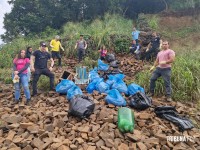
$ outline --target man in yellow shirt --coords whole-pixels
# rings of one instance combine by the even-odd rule
[[[58,60],[58,65],[61,70],[61,59],[60,50],[61,48],[64,52],[64,49],[61,44],[60,40],[60,36],[56,35],[55,38],[56,39],[51,40],[50,45],[50,46],[52,50],[51,55],[52,53],[52,58],[55,60],[56,57]]]

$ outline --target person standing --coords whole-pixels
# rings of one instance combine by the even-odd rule
[[[81,62],[85,54],[85,51],[87,47],[87,43],[86,42],[83,38],[83,35],[80,35],[80,39],[76,42],[75,49],[78,49],[78,58],[79,64]]]
[[[24,93],[26,97],[26,103],[24,104],[28,105],[30,101],[30,93],[28,81],[28,77],[27,75],[28,71],[27,69],[30,65],[30,61],[29,59],[24,56],[26,56],[26,52],[25,50],[21,50],[13,61],[13,65],[14,73],[13,78],[15,90],[15,104],[19,103],[20,93],[20,87],[21,83],[24,90]]]
[[[157,55],[157,54],[161,48],[162,44],[162,41],[159,36],[158,36],[156,32],[154,32],[153,31],[152,36],[153,37],[150,43],[148,44],[145,55],[145,59],[148,61],[152,59],[154,56],[154,59]]]
[[[100,49],[101,50],[97,50],[100,52],[100,58],[101,60],[105,60],[105,58],[107,54],[107,50],[104,44]]]
[[[175,59],[175,52],[173,50],[169,49],[169,42],[167,41],[163,41],[162,45],[162,49],[157,55],[156,61],[154,62],[154,66],[151,67],[150,71],[153,71],[152,75],[151,79],[150,80],[150,96],[152,96],[154,95],[155,83],[157,79],[161,76],[163,78],[166,90],[166,95],[167,101],[171,101],[172,100],[171,97],[171,66]],[[156,67],[155,71],[152,70]]]
[[[133,26],[132,36],[132,40],[136,42],[136,45],[138,45],[138,42],[140,31],[136,30],[135,26],[134,28]]]
[[[32,47],[29,46],[28,48],[27,46],[26,55],[25,57],[29,59],[29,61],[32,54],[33,50],[32,52]],[[28,78],[29,83],[31,78],[31,73],[30,66],[28,68],[28,72],[27,74]]]
[[[55,38],[56,39],[51,40],[50,44],[51,50],[52,48],[51,55],[52,53],[52,58],[55,60],[56,57],[58,60],[59,71],[60,69],[61,71],[61,59],[60,50],[61,48],[64,52],[64,49],[61,44],[60,40],[60,36],[56,35]]]
[[[32,84],[33,92],[33,96],[37,95],[37,83],[41,75],[44,75],[50,78],[50,90],[54,90],[54,74],[51,72],[54,65],[54,61],[51,57],[51,56],[46,50],[46,48],[47,46],[45,42],[40,42],[40,50],[38,50],[34,51],[31,57],[31,70],[33,73],[33,79]],[[47,67],[47,63],[49,59],[51,62],[50,68]]]

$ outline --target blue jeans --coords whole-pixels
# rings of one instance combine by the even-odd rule
[[[19,101],[20,95],[20,85],[22,84],[24,90],[24,94],[25,94],[27,100],[30,100],[30,93],[28,81],[28,77],[27,74],[20,74],[19,76],[20,78],[19,83],[15,83],[14,85],[15,89],[15,100],[18,101]]]
[[[166,90],[166,95],[167,97],[171,97],[171,68],[161,68],[157,67],[155,71],[154,71],[150,80],[150,91],[153,95],[154,93],[156,79],[157,80],[161,75],[162,77],[163,78]]]

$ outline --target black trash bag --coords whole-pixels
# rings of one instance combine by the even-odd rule
[[[165,119],[173,123],[178,126],[179,130],[182,132],[186,130],[192,129],[194,127],[191,121],[192,120],[190,120],[187,118],[179,116],[177,111],[176,111],[175,107],[169,106],[158,106],[160,107],[156,107],[154,111],[155,111],[156,115],[161,118]]]
[[[109,63],[115,60],[115,55],[113,54],[107,54],[105,58],[105,60]]]
[[[144,94],[143,92],[138,92],[134,94],[135,95],[130,96],[130,101],[129,106],[137,110],[144,110],[150,107],[151,107],[152,101],[152,99]]]
[[[117,68],[118,68],[118,66],[119,62],[116,60],[111,62],[110,63],[110,67]]]
[[[95,106],[94,101],[93,103],[92,99],[87,96],[83,95],[77,95],[72,99],[70,100],[69,109],[69,115],[72,115],[82,119],[88,117],[93,113]]]

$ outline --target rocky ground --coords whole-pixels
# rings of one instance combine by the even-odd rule
[[[77,118],[68,115],[69,104],[65,95],[60,95],[54,92],[44,92],[33,98],[30,106],[24,106],[25,98],[23,97],[20,105],[13,105],[13,86],[1,84],[0,99],[0,150],[7,150],[66,150],[70,149],[75,150],[93,150],[97,149],[110,150],[148,150],[152,149],[160,150],[181,149],[196,150],[200,149],[200,131],[196,128],[183,132],[179,132],[177,127],[168,121],[163,120],[157,117],[154,112],[154,107],[162,105],[168,105],[175,106],[178,112],[183,115],[190,116],[194,122],[195,126],[200,120],[200,112],[195,108],[193,103],[183,104],[179,102],[172,102],[168,103],[162,98],[153,98],[153,106],[145,111],[138,112],[134,109],[135,121],[135,126],[134,133],[128,133],[124,134],[120,133],[117,127],[117,113],[118,107],[111,105],[107,105],[104,100],[105,94],[100,95],[97,91],[90,95],[93,99],[95,104],[96,104],[94,112],[89,118],[81,120]],[[135,73],[143,68],[143,63],[137,61],[130,56],[123,56],[118,59],[121,61],[120,68],[126,76],[127,80],[131,78]],[[168,140],[167,136],[188,136],[194,139],[183,142],[172,142]],[[73,72],[73,68],[76,62],[71,60],[67,62],[67,70]],[[56,73],[56,78],[57,82],[61,74],[61,73]],[[89,95],[85,91],[84,92],[85,95]]]

